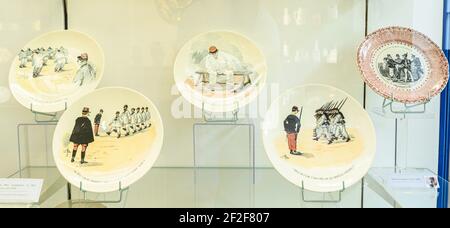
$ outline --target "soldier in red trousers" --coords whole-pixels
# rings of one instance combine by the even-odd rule
[[[300,131],[301,125],[300,117],[298,117],[300,111],[298,107],[294,106],[292,109],[292,113],[285,119],[284,123],[284,127],[287,135],[290,153],[291,155],[300,156],[304,154],[298,151],[297,150],[297,143],[298,135]]]

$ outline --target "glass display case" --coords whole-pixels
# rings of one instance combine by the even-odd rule
[[[409,106],[396,102],[391,103],[365,84],[357,63],[358,48],[367,35],[382,28],[396,26],[415,29],[443,49],[448,49],[448,20],[442,20],[448,6],[447,0],[303,0],[140,0],[136,1],[116,0],[66,0],[14,1],[0,0],[0,90],[0,125],[3,129],[1,143],[0,177],[45,179],[39,203],[1,206],[9,207],[117,207],[272,208],[383,208],[448,207],[448,111],[448,91],[444,91],[442,100],[439,95],[422,104]],[[103,76],[98,87],[126,87],[137,91],[152,100],[161,115],[164,127],[164,144],[155,165],[144,177],[128,188],[105,194],[84,192],[68,183],[57,169],[51,146],[56,125],[64,111],[56,113],[38,113],[16,101],[10,87],[8,76],[12,63],[26,43],[43,34],[67,29],[87,34],[102,47],[105,57]],[[342,185],[342,190],[328,193],[310,192],[304,186],[292,184],[278,173],[267,156],[264,148],[263,123],[270,106],[280,95],[292,88],[308,84],[322,84],[342,90],[362,106],[369,115],[376,132],[376,154],[369,171],[362,180],[350,186]],[[217,113],[213,110],[202,108],[202,100],[192,105],[180,90],[180,83],[175,81],[175,75],[202,73],[201,85],[208,88],[215,75],[219,81],[226,76],[242,87],[231,89],[234,94],[251,80],[251,72],[264,75],[262,83],[255,87],[257,97],[244,99],[246,104],[234,111],[227,103],[227,113]],[[197,35],[220,32],[242,36],[252,42],[251,48],[235,43],[229,46],[214,35],[214,44],[203,40],[194,46],[198,56],[214,55],[213,45],[221,45],[231,55],[247,60],[248,65],[232,72],[213,73],[208,69],[204,72],[181,61],[182,69],[176,69],[179,53],[185,54],[192,50],[186,47]],[[227,82],[222,82],[222,87],[209,87],[207,92],[213,99],[219,89],[227,88]],[[257,55],[245,55],[240,52],[259,50]],[[189,93],[199,92],[194,85]],[[189,79],[181,82],[189,84]]]

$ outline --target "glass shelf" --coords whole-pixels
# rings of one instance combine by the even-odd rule
[[[413,168],[402,169],[400,170],[393,168],[372,168],[366,177],[366,181],[369,188],[375,192],[391,206],[397,208],[436,208],[438,204],[439,191],[443,189],[448,189],[448,182],[431,171],[427,169]],[[406,181],[401,184],[394,185],[392,181],[393,177],[398,178],[404,177],[406,180],[417,177],[417,178],[424,177],[437,177],[439,180],[440,189],[431,188],[427,186],[425,181],[422,187],[416,183]],[[371,205],[365,205],[368,207],[374,207]]]

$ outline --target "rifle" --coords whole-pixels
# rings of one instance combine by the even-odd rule
[[[301,128],[301,123],[303,112],[303,107],[302,105],[300,112],[299,118],[300,122],[300,124],[299,128]]]

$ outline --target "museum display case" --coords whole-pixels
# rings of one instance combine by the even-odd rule
[[[32,187],[23,190],[22,201],[8,195],[6,188],[0,190],[0,207],[65,208],[104,208],[157,207],[194,208],[448,208],[448,185],[450,101],[447,86],[449,74],[448,65],[450,0],[280,0],[130,0],[66,0],[14,1],[0,0],[0,120],[4,132],[1,138],[0,187],[22,181]]]

